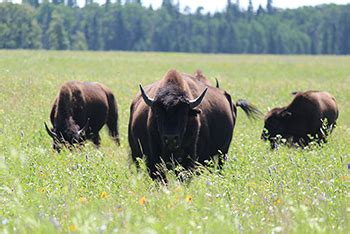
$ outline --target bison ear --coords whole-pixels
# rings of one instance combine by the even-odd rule
[[[197,108],[195,109],[190,109],[189,114],[190,117],[195,117],[202,112],[201,111],[201,110]]]
[[[282,112],[281,115],[283,118],[287,118],[293,115],[292,114],[290,111],[285,110],[285,111]]]

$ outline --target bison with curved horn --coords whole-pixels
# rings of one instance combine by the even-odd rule
[[[206,85],[198,79],[190,78],[189,75],[180,73],[175,70],[170,70],[162,79],[144,88],[140,85],[140,92],[133,101],[130,108],[130,117],[128,131],[128,139],[131,150],[132,158],[136,163],[138,158],[146,157],[146,165],[149,171],[150,176],[154,179],[165,179],[163,172],[159,169],[158,165],[164,162],[168,169],[172,169],[175,164],[179,164],[185,169],[192,169],[197,163],[205,165],[207,161],[220,154],[227,154],[232,137],[236,116],[236,109],[229,94],[222,90],[211,86]],[[257,109],[253,107],[246,102],[237,103],[250,115],[258,113]]]
[[[75,144],[83,144],[86,140],[90,140],[98,147],[100,144],[100,140],[99,131],[106,123],[111,137],[119,144],[118,121],[118,113],[117,104],[114,96],[110,89],[99,83],[74,81],[70,81],[63,84],[55,100],[51,111],[50,118],[53,127],[51,130],[45,122],[46,131],[53,140],[53,147],[56,151],[60,152],[62,146],[72,146]]]
[[[271,147],[273,149],[277,148],[280,138],[287,140],[288,143],[296,144],[305,147],[313,140],[315,140],[319,143],[326,142],[326,138],[332,131],[338,117],[339,113],[335,98],[327,92],[315,91],[308,91],[304,92],[297,92],[291,93],[296,96],[288,106],[280,108],[275,108],[268,112],[265,118],[265,123],[261,138],[266,141],[270,141]]]

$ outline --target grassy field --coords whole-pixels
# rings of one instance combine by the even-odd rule
[[[350,57],[276,56],[245,56],[139,53],[120,53],[0,51],[0,233],[52,233],[56,232],[101,233],[263,233],[350,233],[350,180],[347,165],[350,161]],[[191,74],[200,67],[210,79],[218,78],[222,88],[231,93],[233,99],[246,98],[266,113],[269,108],[288,104],[292,98],[290,92],[316,89],[329,91],[337,98],[340,111],[338,126],[324,147],[312,146],[305,150],[284,147],[272,152],[267,144],[259,140],[264,121],[250,122],[240,109],[228,159],[222,173],[206,173],[195,177],[189,183],[179,183],[170,171],[168,186],[161,186],[152,181],[145,171],[137,173],[135,167],[130,163],[127,139],[127,128],[130,104],[137,91],[139,82],[145,85],[162,77],[171,67]],[[61,84],[68,80],[99,81],[113,89],[118,101],[120,119],[121,147],[117,147],[103,129],[101,149],[97,151],[90,142],[85,149],[55,154],[51,147],[51,140],[44,128],[44,121],[49,121],[50,108]]]

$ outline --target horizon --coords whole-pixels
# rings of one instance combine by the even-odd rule
[[[202,0],[172,0],[175,2],[179,1],[180,5],[180,10],[183,12],[186,7],[189,7],[191,12],[195,12],[198,7],[203,7],[204,12],[209,12],[213,13],[223,11],[227,4],[227,0],[218,0],[214,1]],[[308,0],[305,5],[305,1],[297,0],[293,1],[287,0],[273,0],[273,6],[277,8],[284,9],[294,9],[305,6],[314,6],[326,4],[330,4],[343,5],[350,4],[350,0]],[[152,6],[155,10],[161,6],[162,0],[141,0],[143,6],[146,7]],[[252,0],[254,10],[257,10],[260,5],[266,9],[267,0]],[[240,4],[240,9],[248,9],[249,0],[238,0]],[[77,4],[80,8],[84,6],[86,0],[77,0]],[[107,1],[105,0],[93,0],[97,3],[101,5]],[[13,3],[21,3],[23,0],[12,0]],[[232,0],[232,3],[236,3],[237,0]],[[111,1],[115,4],[116,0]]]
[[[214,1],[200,0],[178,0],[180,4],[180,8],[182,12],[186,7],[189,7],[191,12],[195,12],[198,7],[203,7],[205,12],[212,12],[210,13],[218,12],[223,10],[227,4],[227,0],[218,0]],[[305,6],[315,6],[325,4],[334,4],[341,5],[350,4],[350,0],[308,0],[305,5],[305,1],[299,0],[292,1],[288,0],[273,0],[273,6],[277,8],[286,9],[293,9]],[[161,7],[162,0],[141,0],[143,7],[149,7],[151,4],[154,9]],[[259,5],[266,7],[267,0],[252,0],[254,10],[258,9]],[[250,0],[239,0],[241,10],[242,9],[247,9]],[[77,0],[79,7],[84,6],[86,0]],[[100,4],[104,4],[106,0],[96,0]],[[232,0],[232,3],[236,3],[236,0]],[[177,0],[173,0],[173,2],[177,2]],[[115,0],[111,2],[115,2]]]

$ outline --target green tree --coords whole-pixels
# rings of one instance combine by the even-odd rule
[[[22,0],[23,5],[24,4],[28,4],[32,6],[33,7],[37,8],[39,5],[39,0]]]
[[[71,49],[74,50],[87,50],[88,48],[85,36],[83,32],[79,31],[78,31],[73,35],[72,40]]]
[[[49,49],[56,50],[65,50],[69,48],[69,44],[68,35],[65,29],[63,24],[63,20],[60,16],[55,10],[52,15],[52,19],[49,26],[48,33],[49,45]]]
[[[17,49],[15,48],[28,49],[35,49],[40,48],[40,28],[36,20],[34,9],[27,5],[22,6],[16,4],[8,3],[0,4],[0,48]]]
[[[274,13],[273,2],[272,0],[267,0],[267,2],[266,9],[268,14],[273,14]]]
[[[67,0],[67,6],[70,7],[77,7],[77,0]]]

